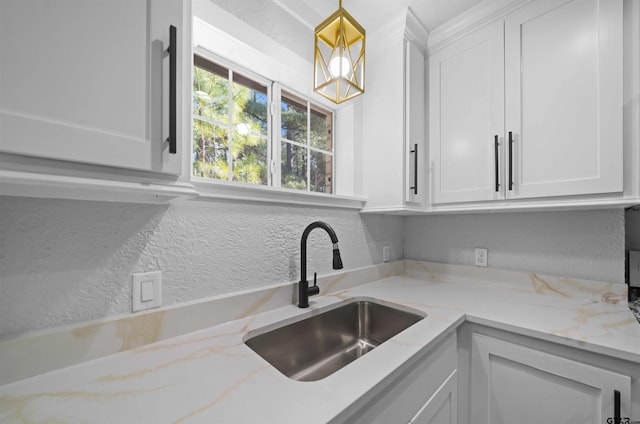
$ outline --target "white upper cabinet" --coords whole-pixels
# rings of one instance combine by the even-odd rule
[[[430,129],[430,155],[432,159],[432,204],[519,199],[553,198],[581,195],[623,193],[623,30],[622,0],[546,0],[532,2],[482,27],[435,50],[429,57]]]
[[[434,203],[495,200],[500,198],[500,190],[496,191],[496,182],[504,180],[501,164],[502,146],[498,145],[498,155],[496,155],[496,136],[502,137],[504,125],[504,39],[502,22],[495,22],[434,53],[429,58],[430,140],[430,156],[433,162],[432,182]]]
[[[176,75],[170,75],[168,49],[171,25],[177,27],[177,45],[182,42],[183,1],[139,0],[3,0],[0,4],[0,152],[160,173],[181,174],[181,149],[177,146],[175,155],[169,152],[170,80],[175,77],[177,91],[175,96],[177,144],[182,143],[181,101],[183,52],[176,46]]]
[[[509,16],[505,21],[505,41],[506,133],[512,133],[513,144],[512,161],[512,190],[507,187],[507,197],[514,198],[594,194],[623,191],[623,61],[622,0],[547,0],[535,2]]]
[[[427,189],[425,167],[426,148],[425,137],[425,54],[416,42],[405,38],[404,56],[405,64],[405,82],[404,86],[405,104],[404,114],[405,118],[405,129],[404,140],[405,162],[404,198],[405,204],[411,204],[422,205],[426,198],[425,194]]]
[[[367,203],[362,212],[397,212],[423,205],[428,187],[426,180],[426,156],[427,152],[425,120],[425,53],[428,34],[408,9],[394,17],[390,17],[387,25],[367,34],[367,67],[365,93],[362,97],[363,123],[363,182]]]

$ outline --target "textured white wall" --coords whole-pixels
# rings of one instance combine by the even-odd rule
[[[215,4],[262,32],[267,36],[309,61],[313,62],[313,53],[314,31],[293,17],[278,4],[271,0],[254,0],[250,3],[243,0],[210,0]],[[336,8],[339,3],[335,2]],[[322,21],[318,20],[318,24]]]
[[[402,217],[361,216],[355,211],[345,210],[192,200],[166,205],[144,205],[98,202],[0,197],[0,338],[28,331],[101,318],[131,311],[130,273],[158,269],[162,271],[164,306],[231,292],[299,279],[299,249],[302,230],[312,221],[323,220],[332,225],[338,235],[345,269],[351,269],[381,262],[382,244],[391,245],[391,260],[402,258]],[[308,275],[316,271],[320,274],[331,272],[332,245],[325,231],[316,228],[309,237]]]
[[[625,251],[625,216],[623,210],[598,210],[592,211],[509,213],[406,217],[404,232],[404,258],[465,265],[474,265],[474,247],[489,248],[489,266],[495,268],[524,271],[619,283],[624,282]]]

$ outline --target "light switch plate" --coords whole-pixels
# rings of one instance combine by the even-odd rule
[[[629,251],[629,282],[630,286],[635,287],[640,287],[640,251]]]
[[[151,272],[132,274],[132,308],[133,312],[160,307],[161,305],[161,271],[155,271]]]

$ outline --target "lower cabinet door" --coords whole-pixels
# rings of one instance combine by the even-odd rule
[[[411,424],[457,424],[457,393],[458,389],[457,382],[457,370],[454,370],[433,395],[410,421]]]
[[[470,404],[470,421],[475,424],[505,424],[510,423],[529,424],[552,423],[575,424],[598,424],[614,422],[615,404],[621,405],[620,417],[629,417],[631,380],[629,376],[556,355],[484,335],[473,333],[472,338]],[[615,402],[616,392],[619,400]]]
[[[363,406],[346,418],[339,419],[335,422],[370,424],[377,423],[381,424],[422,422],[431,423],[455,423],[457,395],[456,391],[457,377],[456,371],[457,363],[457,342],[456,335],[452,334],[436,347],[408,367],[397,377],[392,381],[377,389],[377,394],[371,397]],[[424,410],[421,421],[412,421]],[[443,420],[452,415],[453,420]]]

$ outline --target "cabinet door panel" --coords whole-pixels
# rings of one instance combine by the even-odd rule
[[[406,41],[405,46],[405,162],[405,202],[422,204],[426,187],[425,165],[425,118],[424,114],[425,108],[425,60],[424,55],[414,43]],[[417,185],[416,189],[410,188]]]
[[[410,424],[457,424],[457,407],[458,409],[457,396],[458,387],[457,384],[457,370],[454,371],[427,402],[410,422]]]
[[[622,2],[606,0],[555,0],[534,3],[520,10],[505,21],[506,111],[506,131],[514,133],[514,191],[508,191],[508,197],[519,198],[622,192]]]
[[[151,31],[152,8],[161,14],[159,3],[145,0],[29,0],[7,0],[0,3],[0,151],[49,158],[137,169],[162,171],[159,159],[154,167],[152,151],[157,150],[157,160],[163,145],[162,138],[151,139],[151,132],[160,132],[151,127],[151,102],[158,98],[158,92],[151,96],[150,69],[152,36]],[[154,123],[161,125],[159,118]],[[164,30],[168,36],[168,25]]]
[[[455,370],[457,363],[457,341],[455,335],[451,335],[436,348],[415,364],[400,375],[381,392],[354,414],[344,419],[340,419],[339,422],[370,424],[406,423],[411,422],[418,412],[427,406],[436,408],[428,410],[434,413],[440,412],[439,417],[443,418],[447,416],[447,404],[457,405],[457,392],[452,387],[457,384],[457,374]],[[446,390],[452,391],[451,396],[447,395]]]
[[[473,334],[472,345],[471,405],[470,416],[474,423],[501,424],[514,422],[536,424],[546,422],[559,422],[568,424],[605,423],[608,418],[613,418],[613,390],[619,390],[622,395],[622,416],[629,416],[631,377],[544,352],[478,334]]]
[[[434,53],[430,58],[430,156],[433,163],[433,203],[493,200],[503,196],[495,190],[495,167],[502,175],[502,167],[494,152],[494,138],[497,134],[502,142],[504,117],[503,112],[504,74],[503,63],[503,22],[496,22]]]

